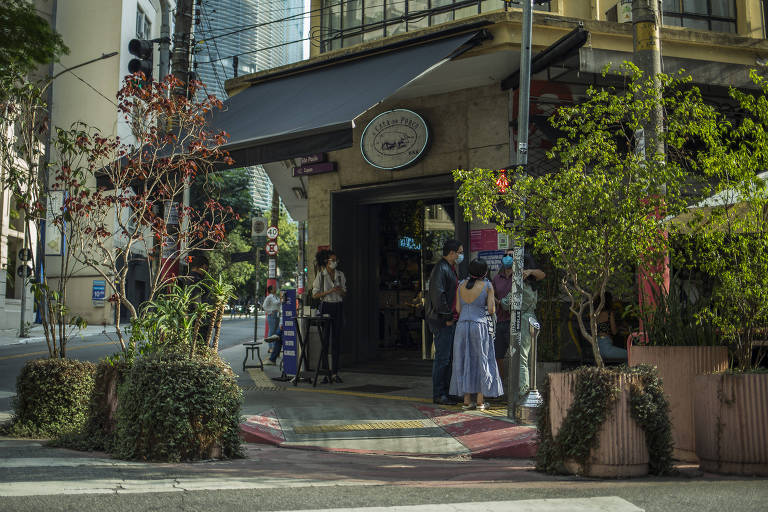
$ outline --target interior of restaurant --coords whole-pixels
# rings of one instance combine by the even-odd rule
[[[425,324],[423,292],[433,266],[442,256],[442,244],[446,239],[463,237],[461,230],[466,234],[466,222],[456,222],[458,206],[452,189],[448,196],[433,189],[431,194],[418,187],[409,189],[420,192],[410,194],[399,189],[390,195],[380,190],[370,196],[359,193],[336,193],[332,203],[331,244],[338,256],[340,269],[346,273],[348,290],[344,312],[344,338],[351,341],[343,346],[344,364],[393,360],[417,360],[432,359],[431,334]]]

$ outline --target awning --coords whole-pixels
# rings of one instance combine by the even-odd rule
[[[345,148],[352,145],[352,123],[354,118],[384,100],[406,84],[450,59],[458,50],[476,36],[479,32],[468,33],[394,51],[258,83],[225,101],[224,110],[214,113],[211,128],[228,132],[231,138],[225,146],[238,167],[276,161]]]

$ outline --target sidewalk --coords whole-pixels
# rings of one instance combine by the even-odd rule
[[[43,326],[40,324],[32,324],[29,328],[29,333],[28,337],[18,337],[18,328],[0,330],[0,347],[4,346],[25,344],[44,343],[45,339]],[[75,327],[71,327],[70,341],[76,341],[81,338],[98,335],[116,335],[115,325],[89,325],[83,329],[79,329]],[[224,322],[232,319],[227,312],[223,318]],[[122,327],[124,331],[128,327],[128,323],[123,323]],[[247,317],[236,317],[233,319],[242,319]],[[247,318],[253,318],[253,315]]]
[[[373,373],[370,367],[350,370],[343,373],[344,384],[319,384],[315,387],[306,381],[295,386],[291,383],[272,380],[280,375],[279,367],[265,366],[265,371],[249,368],[246,373],[242,371],[242,347],[233,347],[221,353],[239,374],[245,397],[243,412],[246,420],[241,424],[241,436],[246,442],[266,444],[286,448],[332,452],[385,455],[448,456],[479,458],[535,458],[537,446],[536,429],[530,426],[520,426],[508,419],[506,405],[496,405],[489,411],[463,411],[460,406],[438,406],[431,403],[431,375],[408,376],[396,373],[398,361],[392,362],[392,372],[387,375],[387,368]],[[429,362],[424,363],[428,373]]]
[[[18,328],[10,329],[0,330],[0,346],[5,346],[22,344],[45,343],[44,331],[41,324],[33,324],[29,329],[29,337],[18,337]],[[73,328],[71,336],[71,340],[76,340],[83,337],[105,334],[115,334],[115,329],[113,325],[89,325],[84,329]]]

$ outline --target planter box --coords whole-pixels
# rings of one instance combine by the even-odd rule
[[[737,375],[722,374],[718,375],[703,375],[695,378],[695,385],[698,389],[694,405],[696,429],[696,453],[700,460],[700,468],[704,471],[719,473],[768,476],[768,374],[753,374]]]
[[[675,458],[686,461],[697,461],[696,452],[694,417],[693,410],[694,400],[697,390],[693,379],[698,375],[725,371],[728,367],[728,355],[726,347],[690,346],[632,346],[629,355],[629,366],[645,364],[655,366],[664,385],[665,394],[670,404],[670,416]]]
[[[630,377],[625,375],[616,375],[616,385],[621,391],[599,433],[599,446],[591,451],[589,472],[583,472],[576,462],[566,462],[566,469],[572,473],[595,477],[621,478],[647,475],[649,471],[649,456],[646,445],[644,432],[630,415],[630,394],[629,385]],[[553,436],[556,436],[573,401],[573,394],[575,387],[576,375],[572,373],[551,373],[550,378],[550,419]]]

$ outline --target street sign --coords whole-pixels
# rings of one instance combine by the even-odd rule
[[[30,277],[32,275],[33,271],[32,267],[28,265],[19,265],[17,268],[17,274],[19,277],[26,278]]]
[[[27,248],[24,248],[19,250],[18,255],[19,260],[24,261],[29,261],[31,260],[33,255],[31,249]]]
[[[271,240],[266,244],[265,249],[266,253],[270,256],[276,256],[278,253],[278,245],[276,241],[275,240]]]
[[[266,236],[267,227],[267,221],[265,217],[252,217],[252,226],[251,236],[252,240],[256,240],[258,237],[262,237]]]
[[[271,227],[267,228],[266,233],[267,237],[271,240],[275,240],[278,236],[279,234],[279,230],[277,226],[269,226]]]
[[[275,259],[271,259],[269,260],[268,269],[268,279],[275,279],[276,277],[276,261]]]

